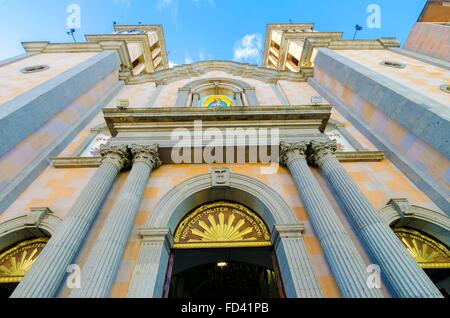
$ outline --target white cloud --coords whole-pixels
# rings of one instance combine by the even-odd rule
[[[261,34],[246,34],[242,39],[235,43],[234,48],[234,60],[241,62],[254,62],[258,63],[260,59],[262,46],[262,38]]]
[[[203,51],[203,50],[199,52],[199,56],[198,54],[200,60],[203,61],[206,59],[205,54]]]
[[[169,60],[169,68],[173,68],[174,67],[179,65],[174,62]]]
[[[193,63],[193,59],[190,57],[191,56],[187,54],[185,57],[184,65],[185,64],[191,64]]]

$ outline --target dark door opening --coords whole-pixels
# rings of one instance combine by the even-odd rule
[[[424,269],[425,272],[433,282],[445,298],[450,298],[450,268],[445,268],[447,269]]]
[[[234,249],[211,249],[177,250],[173,252],[168,274],[165,295],[170,298],[276,298],[283,297],[283,287],[279,278],[277,265],[270,248],[236,248]]]
[[[4,299],[9,298],[15,289],[18,285],[18,283],[0,283],[0,299]]]

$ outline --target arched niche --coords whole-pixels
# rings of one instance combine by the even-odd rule
[[[449,246],[450,246],[450,218],[444,213],[421,207],[410,204],[407,199],[402,198],[400,199],[391,199],[386,206],[379,211],[379,214],[384,221],[392,228],[407,227],[421,231],[435,238]]]
[[[446,297],[450,296],[450,220],[446,214],[419,206],[410,205],[407,199],[391,199],[386,206],[379,211],[380,216],[392,229],[404,246],[440,291]]]
[[[4,222],[0,224],[0,297],[9,297],[17,285],[28,271],[52,235],[53,235],[61,220],[57,217],[53,215],[51,210],[47,208],[32,208],[30,213],[15,218]]]
[[[320,288],[304,244],[303,238],[304,226],[297,221],[295,215],[277,192],[261,182],[245,175],[232,173],[226,168],[212,169],[211,174],[197,176],[178,185],[170,191],[158,202],[141,233],[143,237],[139,257],[133,273],[127,297],[138,298],[162,297],[165,283],[169,257],[173,246],[173,234],[180,223],[187,214],[195,208],[205,203],[223,200],[227,200],[239,203],[253,210],[265,223],[270,231],[270,241],[273,246],[279,266],[285,293],[287,297],[322,297],[322,292]],[[218,185],[215,180],[222,180]]]
[[[227,95],[234,99],[234,106],[242,106],[246,105],[251,106],[260,106],[256,95],[255,88],[243,81],[234,79],[226,78],[216,77],[214,78],[210,78],[192,81],[179,89],[175,107],[197,107],[200,100],[204,97],[210,95]]]
[[[39,237],[50,237],[55,233],[56,229],[61,221],[59,217],[55,216],[49,208],[44,207],[42,208],[32,208],[29,213],[6,221],[0,224],[0,251],[1,251],[17,243],[22,241]]]

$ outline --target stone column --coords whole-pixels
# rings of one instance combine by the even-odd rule
[[[296,224],[294,225],[275,225],[272,234],[271,240],[275,250],[287,298],[323,298],[322,292],[311,265],[304,242],[303,237],[304,228],[302,224]]]
[[[308,146],[303,142],[294,144],[282,142],[280,149],[281,163],[288,167],[293,177],[314,229],[319,239],[326,258],[335,278],[342,297],[349,298],[369,298],[382,297],[381,292],[377,289],[369,288],[366,282],[368,277],[366,272],[367,268],[356,248],[320,186],[309,168],[305,156],[305,152]]]
[[[173,243],[171,231],[166,228],[154,228],[150,229],[143,229],[141,232],[143,239],[137,263],[131,280],[127,298],[159,298],[163,297],[164,289],[164,285],[166,277],[171,248]]]
[[[336,142],[313,142],[312,145],[314,158],[337,195],[345,209],[348,218],[353,224],[362,243],[366,247],[372,258],[380,267],[387,282],[398,297],[411,298],[427,297],[426,298],[442,297],[440,292],[404,247],[389,226],[384,223],[366,198],[348,174],[335,156]]]
[[[31,268],[22,281],[12,294],[11,298],[50,298],[55,296],[60,287],[66,273],[67,268],[74,259],[94,220],[118,173],[128,162],[128,148],[124,145],[118,146],[102,146],[100,152],[102,157],[102,161],[100,166],[80,195],[71,209],[45,247]]]
[[[136,214],[139,209],[144,191],[150,174],[153,169],[158,168],[161,164],[158,151],[158,145],[146,146],[132,145],[131,150],[133,157],[133,165],[125,184],[122,189],[116,205],[109,215],[94,246],[91,251],[82,270],[81,284],[81,288],[73,290],[70,297],[83,298],[107,298],[120,265],[121,260],[135,219]]]

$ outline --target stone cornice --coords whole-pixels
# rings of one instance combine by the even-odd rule
[[[128,80],[132,75],[131,71],[133,68],[127,45],[124,41],[108,41],[99,43],[91,42],[65,43],[35,42],[23,42],[22,44],[25,50],[30,53],[70,53],[91,52],[114,51],[118,53],[121,63],[121,80]]]
[[[96,168],[100,166],[101,161],[101,157],[54,157],[56,158],[51,158],[53,167],[58,169],[81,168]],[[385,157],[384,152],[380,151],[362,151],[360,152],[336,152],[337,159],[341,162],[377,162],[382,161]]]
[[[252,107],[248,106],[212,109],[208,108],[174,107],[132,108],[124,110],[120,110],[116,108],[103,108],[104,117],[112,136],[116,136],[119,129],[128,129],[133,130],[153,127],[164,125],[166,126],[172,123],[181,123],[192,122],[196,120],[201,120],[205,122],[212,122],[210,121],[222,122],[223,120],[244,122],[249,121],[303,121],[307,123],[312,120],[320,131],[324,131],[327,123],[331,115],[331,105],[292,105],[287,107],[277,106]]]

